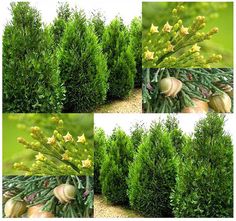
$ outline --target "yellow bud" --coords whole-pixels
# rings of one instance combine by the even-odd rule
[[[21,137],[19,137],[17,138],[17,142],[18,142],[22,144],[26,145],[27,143],[25,139]]]
[[[174,8],[172,11],[173,14],[177,14],[177,9]]]
[[[31,126],[31,131],[32,133],[36,133],[40,131],[40,128],[36,126],[32,127]]]
[[[35,157],[37,159],[35,160],[44,161],[46,160],[46,158],[43,154],[39,152]]]
[[[215,27],[211,29],[210,33],[213,34],[218,33],[219,29],[216,27]]]

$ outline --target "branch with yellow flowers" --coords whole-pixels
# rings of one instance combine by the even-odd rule
[[[159,27],[152,23],[149,31],[143,39],[143,68],[160,68],[164,67],[168,68],[175,67],[204,67],[209,68],[210,64],[219,62],[223,57],[220,55],[213,54],[209,57],[204,57],[201,53],[201,48],[199,45],[199,43],[209,40],[219,31],[217,27],[212,28],[211,30],[206,33],[201,31],[206,25],[206,20],[204,16],[198,16],[193,20],[191,25],[185,27],[181,19],[182,5],[175,8],[172,11],[171,23],[166,22],[163,27]]]
[[[52,175],[56,176],[63,175],[93,175],[93,147],[89,145],[84,134],[79,135],[77,138],[73,137],[68,131],[67,134],[63,134],[55,129],[51,137],[47,137],[39,127],[35,126],[31,128],[31,137],[35,140],[32,142],[27,142],[24,138],[20,137],[17,138],[17,141],[25,146],[26,149],[30,149],[36,152],[35,161],[29,168],[22,162],[13,164],[15,169],[26,171],[26,175]]]

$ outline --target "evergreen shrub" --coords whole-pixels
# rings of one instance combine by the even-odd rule
[[[75,13],[73,19],[68,24],[61,41],[61,49],[59,53],[59,64],[60,74],[66,88],[66,99],[64,103],[63,112],[89,112],[95,109],[99,105],[103,104],[106,98],[107,88],[108,90],[107,79],[108,75],[106,59],[102,52],[102,49],[98,42],[97,36],[96,36],[92,27],[87,24],[85,14],[81,11]]]
[[[47,28],[43,29],[41,18],[39,12],[34,8],[32,8],[28,2],[11,3],[12,20],[5,27],[3,35],[3,112],[29,113],[30,112],[60,112],[64,95],[64,89],[59,77],[56,58],[52,49],[53,41]]]
[[[175,152],[173,147],[171,143],[171,140],[167,132],[161,123],[154,123],[151,127],[149,134],[145,139],[141,145],[139,146],[138,151],[135,157],[135,161],[131,165],[129,171],[128,188],[128,192],[130,204],[132,208],[147,217],[173,217],[172,208],[170,204],[170,195],[173,188],[175,184],[175,179],[176,171],[174,161]]]
[[[95,193],[101,194],[101,184],[99,178],[100,180],[100,174],[101,166],[104,160],[106,151],[106,136],[104,132],[101,128],[97,128],[95,131],[94,136],[94,185],[95,183],[94,188]]]
[[[129,137],[125,133],[125,132],[118,128],[116,128],[111,136],[108,141],[108,145],[107,152],[106,156],[101,168],[100,179],[102,186],[102,194],[106,197],[109,202],[116,204],[121,204],[128,205],[127,187],[128,188],[127,184],[127,180],[130,162],[132,161],[133,153],[133,149],[132,144]]]
[[[104,54],[105,52],[107,56],[107,62],[110,73],[108,80],[109,84],[108,96],[110,99],[117,98],[123,98],[129,95],[130,91],[134,88],[135,64],[135,58],[130,44],[129,43],[129,36],[128,31],[121,18],[117,17],[112,20],[110,24],[106,27],[104,32],[102,41]]]
[[[196,126],[192,142],[184,148],[184,161],[180,161],[177,169],[176,186],[171,196],[171,200],[173,207],[173,212],[176,217],[233,217],[233,146],[231,138],[224,130],[224,117],[216,114],[210,114],[204,119],[200,120]]]
[[[140,17],[136,17],[131,21],[130,28],[130,42],[135,59],[136,65],[136,75],[135,73],[134,83],[135,87],[140,88],[141,88],[142,84],[142,24],[141,19]]]

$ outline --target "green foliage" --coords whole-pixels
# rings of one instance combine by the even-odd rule
[[[65,176],[56,177],[54,176],[7,176],[3,178],[3,189],[4,197],[10,193],[14,195],[13,198],[18,199],[24,200],[27,204],[28,207],[35,206],[33,205],[43,204],[43,211],[48,211],[54,214],[55,217],[60,218],[67,218],[92,217],[93,211],[93,181],[92,177]],[[76,187],[76,198],[69,203],[65,204],[59,203],[53,193],[53,189],[63,183],[67,183]]]
[[[72,15],[72,13],[68,2],[64,2],[66,3],[60,3],[60,4],[57,10],[57,16],[53,23],[52,27],[51,27],[54,38],[55,47],[56,46],[58,46],[64,33],[66,26],[69,20]]]
[[[93,25],[94,29],[95,32],[98,38],[99,42],[102,42],[102,39],[105,28],[105,19],[103,15],[99,12],[95,13],[93,13],[91,20],[91,24]]]
[[[30,7],[29,2],[11,3],[12,21],[6,25],[3,36],[3,112],[27,112],[60,112],[63,99],[64,89],[60,81],[57,66],[56,58],[53,53],[52,46],[53,42],[47,29],[43,29],[40,14],[35,8]]]
[[[97,128],[96,130],[95,128],[94,139],[94,185],[94,192],[100,194],[101,192],[100,173],[101,167],[104,161],[105,157],[107,140],[106,141],[106,136],[104,132],[101,128]]]
[[[130,35],[130,42],[135,59],[136,65],[136,72],[134,82],[135,87],[141,87],[142,83],[142,25],[141,18],[139,17],[135,17],[131,22],[130,27],[130,31],[129,29]]]
[[[188,69],[180,68],[178,69],[172,68],[171,69],[165,68],[162,69],[145,69],[143,72],[143,81],[142,92],[143,94],[142,99],[144,112],[165,113],[176,113],[181,112],[184,107],[192,107],[194,104],[191,98],[195,98],[204,101],[208,102],[211,94],[218,93],[223,94],[224,90],[218,86],[223,85],[228,85],[233,87],[233,69],[229,68],[219,69],[215,68],[211,69],[201,69],[203,68],[195,69]],[[166,96],[161,92],[159,82],[160,84],[161,79],[168,77],[174,77],[181,81],[183,84],[181,91],[174,97]]]
[[[115,128],[110,138],[109,138],[107,146],[108,146],[107,153],[101,168],[100,175],[100,179],[102,186],[102,194],[106,197],[109,202],[116,204],[128,204],[127,188],[128,188],[126,180],[128,176],[128,168],[133,156],[133,149],[132,144],[129,137],[119,128]]]
[[[17,122],[17,128],[30,132],[30,128],[34,126],[37,126],[41,128],[47,136],[51,135],[55,129],[59,130],[64,134],[68,132],[69,130],[72,135],[73,136],[77,136],[78,134],[82,134],[84,133],[87,138],[92,140],[93,138],[93,128],[94,122],[93,115],[91,114],[52,114],[35,114],[31,113],[33,114],[6,114],[9,120],[12,120]],[[64,124],[61,124],[60,120],[62,120]]]
[[[86,131],[77,131],[76,135],[70,133],[64,126],[64,121],[58,118],[55,115],[52,119],[54,125],[54,130],[52,130],[52,126],[44,130],[37,126],[31,127],[31,134],[30,134],[34,141],[30,142],[21,137],[16,138],[18,142],[24,145],[24,147],[38,153],[35,157],[35,162],[30,166],[26,166],[25,162],[15,163],[13,168],[23,171],[25,171],[27,175],[53,175],[57,176],[66,174],[75,175],[93,175],[93,155],[94,157],[93,139],[90,132]],[[52,131],[50,135],[48,135],[50,130]],[[90,137],[87,137],[87,134],[90,135]],[[77,125],[71,124],[75,127]],[[50,125],[49,121],[47,125]],[[75,140],[75,135],[77,137]],[[75,122],[78,124],[78,121]]]
[[[210,46],[212,41],[205,43],[206,41],[211,39],[218,31],[217,27],[212,28],[209,32],[209,26],[205,27],[209,21],[209,17],[213,17],[217,15],[217,11],[221,8],[227,6],[226,4],[208,3],[176,3],[172,2],[167,4],[159,3],[145,3],[143,7],[143,22],[144,26],[143,39],[143,67],[147,68],[178,67],[210,67],[211,64],[221,66],[223,66],[218,64],[222,59],[222,54],[215,55],[220,51],[216,45]],[[158,8],[158,16],[154,15],[153,10]],[[224,58],[224,63],[228,63]]]
[[[60,3],[57,11],[57,15],[52,24],[42,24],[40,13],[27,2],[11,3],[12,19],[5,27],[3,37],[3,112],[29,113],[35,112],[46,113],[51,112],[55,113],[66,112],[90,112],[94,110],[105,102],[108,96],[111,98],[125,98],[134,87],[134,79],[136,71],[135,65],[141,69],[139,55],[141,42],[140,20],[134,19],[131,25],[130,33],[120,17],[115,18],[110,25],[106,26],[104,17],[101,12],[93,13],[91,18],[87,19],[84,12],[71,9],[69,3]],[[136,73],[136,78],[141,76]]]
[[[88,112],[104,102],[106,98],[107,87],[107,78],[108,74],[106,60],[102,52],[102,49],[98,43],[98,40],[94,32],[92,27],[87,25],[85,16],[83,12],[76,12],[74,15],[73,20],[69,21],[68,25],[64,33],[61,43],[61,50],[59,53],[59,67],[62,79],[66,88],[66,100],[64,103],[64,112]]]
[[[172,146],[174,147],[176,152],[181,156],[182,154],[182,150],[185,145],[185,144],[187,141],[186,137],[183,133],[181,129],[179,128],[179,124],[178,120],[174,116],[168,115],[166,120],[165,123],[165,127],[170,136],[172,142]]]
[[[146,135],[146,130],[144,128],[144,124],[142,123],[136,123],[131,129],[131,139],[134,149],[137,150],[139,145],[141,144],[143,140]]]
[[[174,150],[168,133],[163,126],[159,123],[152,124],[152,126],[147,137],[139,147],[135,160],[131,165],[129,171],[128,187],[129,186],[128,192],[130,204],[133,209],[138,211],[144,215],[148,217],[172,217],[172,210],[169,199],[171,191],[175,184],[175,170],[173,158],[174,156]]]
[[[165,24],[167,20],[172,23],[174,18],[168,15],[172,14],[173,8],[181,8],[182,18],[187,25],[190,25],[192,21],[192,18],[196,17],[199,15],[206,15],[208,16],[208,20],[216,18],[220,16],[219,14],[221,10],[227,8],[227,3],[223,2],[219,4],[220,3],[212,2],[199,2],[195,3],[191,2],[161,2],[155,3],[149,2],[145,2],[143,6],[143,16],[144,14],[142,21],[144,32],[148,31],[152,22],[155,23],[159,22],[160,26]],[[157,14],[157,8],[158,10],[158,17]]]
[[[176,217],[233,217],[233,144],[231,138],[224,130],[224,117],[216,114],[210,114],[204,119],[200,120],[196,126],[193,139],[190,145],[186,145],[184,152],[184,161],[179,161],[177,168],[176,186],[171,197],[171,201],[174,209],[173,210]]]
[[[117,17],[112,20],[110,24],[106,27],[104,32],[102,41],[104,54],[105,52],[107,56],[107,62],[110,73],[108,80],[109,84],[108,97],[111,98],[122,98],[126,97],[134,86],[135,66],[135,60],[132,48],[129,44],[129,38],[128,31],[121,18]]]

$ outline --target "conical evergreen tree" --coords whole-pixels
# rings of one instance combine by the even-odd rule
[[[107,199],[109,201],[115,204],[128,204],[127,188],[128,188],[127,184],[128,170],[129,165],[132,160],[133,155],[132,144],[129,137],[125,134],[126,133],[117,127],[113,132],[113,133],[108,142],[108,148],[106,156],[101,168],[100,180],[102,185],[102,193]]]
[[[137,150],[139,145],[141,144],[143,140],[146,135],[146,132],[144,128],[144,124],[142,123],[136,123],[131,129],[131,140],[135,151],[136,150]]]
[[[128,95],[134,86],[135,66],[135,61],[133,53],[130,45],[129,44],[129,40],[128,31],[121,18],[117,17],[106,27],[104,32],[103,39],[103,51],[107,54],[108,66],[110,73],[108,81],[109,83],[109,87],[108,94],[109,98],[123,98]]]
[[[134,56],[135,56],[136,68],[136,72],[134,82],[135,87],[141,87],[142,83],[142,24],[141,19],[140,17],[136,17],[131,21],[130,30],[130,42]]]
[[[224,130],[224,117],[216,114],[210,114],[204,119],[200,120],[196,126],[193,139],[191,145],[185,146],[184,151],[185,155],[184,162],[180,162],[177,168],[176,188],[171,197],[174,208],[174,213],[176,217],[233,217],[233,146],[231,138]]]
[[[67,24],[69,20],[72,15],[72,11],[71,10],[68,2],[64,2],[66,3],[60,3],[60,4],[57,10],[57,16],[54,20],[52,27],[52,30],[54,38],[55,45],[57,46],[60,42],[65,30]]]
[[[138,152],[135,157],[135,161],[131,165],[129,170],[128,189],[129,200],[132,208],[145,216],[150,217],[172,217],[172,210],[169,199],[172,189],[175,184],[175,168],[173,159],[174,153],[174,149],[171,144],[171,140],[167,132],[161,123],[154,123],[151,128],[149,134],[143,142],[139,147]]]
[[[99,12],[95,13],[94,12],[91,19],[91,23],[94,27],[94,30],[98,38],[99,42],[102,42],[102,39],[105,28],[105,17]]]
[[[28,2],[11,3],[12,20],[6,25],[3,36],[3,112],[27,112],[60,112],[63,89],[59,78],[56,60],[52,50],[52,40],[47,29],[43,29],[40,14],[35,8],[32,8]]]
[[[179,155],[182,155],[182,150],[184,147],[186,143],[186,138],[183,133],[181,129],[179,128],[179,124],[178,119],[171,115],[168,115],[166,120],[165,123],[165,127],[167,130],[171,138],[172,144],[176,151]]]
[[[105,157],[106,147],[106,136],[104,132],[101,128],[97,128],[95,131],[94,136],[94,185],[95,183],[94,188],[95,193],[99,193],[100,195],[101,191],[100,176],[100,172],[101,166],[103,162]]]
[[[62,39],[61,44],[61,50],[59,53],[59,65],[61,77],[64,82],[66,89],[66,100],[64,103],[64,112],[88,112],[93,110],[94,108],[103,103],[106,98],[107,87],[107,78],[108,74],[106,60],[103,54],[97,38],[93,30],[93,28],[87,25],[86,18],[83,12],[75,12],[73,19],[69,22]]]

